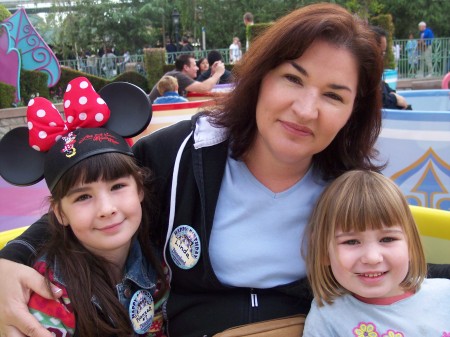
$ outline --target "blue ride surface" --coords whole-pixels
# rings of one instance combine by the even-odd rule
[[[380,152],[380,159],[389,163],[383,173],[395,181],[400,187],[411,205],[450,210],[450,90],[419,90],[415,91],[404,91],[398,92],[412,105],[413,111],[384,109],[382,131],[376,146]]]

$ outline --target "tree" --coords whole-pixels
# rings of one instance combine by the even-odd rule
[[[357,13],[362,19],[367,20],[371,17],[380,14],[384,6],[377,0],[351,0],[349,1],[345,1],[344,5],[349,11],[353,13]]]
[[[151,33],[151,37],[149,42],[154,42],[150,45],[158,45],[161,40],[161,46],[165,46],[166,37],[172,37],[170,26],[168,30],[167,23],[172,21],[171,16],[171,9],[167,0],[152,0],[154,1],[149,1],[142,6],[139,11],[140,15],[147,18],[151,21],[154,28]]]
[[[11,15],[11,13],[2,5],[0,5],[0,22],[1,22],[6,19],[10,17]]]
[[[149,43],[152,28],[151,21],[142,13],[138,10],[142,7],[142,3],[138,0],[122,0],[119,2],[112,2],[108,0],[98,0],[94,2],[90,0],[79,0],[74,2],[70,2],[56,3],[55,6],[61,13],[65,13],[61,29],[59,31],[58,41],[65,42],[62,44],[64,57],[68,56],[71,51],[72,53],[86,49],[91,49],[96,50],[100,48],[112,47],[123,52],[128,49],[131,53],[135,53]]]
[[[245,28],[242,17],[247,10],[254,14],[256,23],[265,23],[273,21],[295,9],[313,3],[320,2],[316,0],[274,0],[270,1],[250,0],[99,0],[52,0],[54,4],[53,18],[48,22],[38,22],[40,35],[46,36],[44,30],[55,30],[57,34],[50,35],[60,49],[64,49],[64,57],[81,49],[96,49],[109,45],[121,51],[127,49],[132,53],[141,53],[143,47],[164,46],[165,37],[174,37],[174,28],[172,22],[172,11],[176,8],[180,13],[179,37],[185,35],[196,41],[201,39],[203,26],[206,30],[206,49],[228,48],[234,35],[245,41]],[[382,14],[392,14],[395,30],[395,38],[407,38],[410,31],[418,35],[417,23],[424,20],[437,36],[450,36],[450,28],[446,14],[450,12],[450,1],[408,0],[331,0],[327,2],[339,4],[369,21],[372,17]]]
[[[398,0],[394,1],[386,0],[380,0],[384,6],[384,12],[392,14],[394,21],[397,39],[406,39],[411,31],[417,38],[418,34],[418,23],[421,21],[425,21],[428,27],[432,29],[436,36],[442,37],[446,37],[450,36],[450,27],[448,24],[448,14],[450,11],[450,1],[408,0]]]

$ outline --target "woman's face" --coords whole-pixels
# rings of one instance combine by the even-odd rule
[[[204,72],[208,70],[209,68],[209,64],[207,59],[205,59],[199,64],[200,72]]]
[[[353,55],[347,50],[322,41],[315,41],[305,52],[302,56],[294,60],[285,62],[270,71],[262,80],[256,111],[257,134],[249,155],[255,155],[260,159],[271,160],[275,163],[285,165],[309,165],[313,156],[326,148],[332,141],[351,116],[357,91],[358,79],[357,63]]]

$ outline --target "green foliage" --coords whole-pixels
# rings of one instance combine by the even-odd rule
[[[421,21],[425,21],[428,27],[432,29],[436,37],[450,37],[450,26],[448,23],[448,13],[450,13],[450,1],[440,0],[428,1],[430,0],[378,0],[384,4],[384,13],[391,13],[393,16],[394,24],[396,28],[396,34],[395,38],[400,39],[404,39],[408,38],[408,35],[411,31],[417,39],[419,36],[418,23]]]
[[[128,82],[134,84],[139,87],[146,92],[148,92],[149,87],[148,86],[148,81],[146,77],[134,71],[126,71],[117,76],[113,81],[114,82]]]
[[[9,85],[5,83],[0,82],[0,109],[13,107],[12,106],[15,100],[15,87],[11,85]]]
[[[246,28],[243,22],[243,14],[248,11],[254,13],[255,24],[271,22],[296,8],[300,7],[308,3],[316,2],[318,1],[280,0],[263,1],[255,0],[225,1],[209,0],[174,0],[174,5],[180,12],[180,35],[185,35],[190,36],[192,40],[201,42],[202,38],[202,27],[205,27],[206,33],[206,49],[215,49],[228,48],[231,43],[234,36],[238,36],[245,46],[246,36]],[[169,28],[173,28],[169,20]]]
[[[373,16],[381,13],[384,6],[377,0],[350,0],[345,2],[344,7],[346,7],[350,12],[358,14],[359,17],[366,20]]]
[[[383,14],[378,16],[371,18],[371,24],[377,26],[382,27],[386,31],[387,35],[387,46],[386,53],[384,59],[385,68],[394,69],[395,67],[395,62],[393,53],[392,48],[393,42],[393,38],[395,30],[392,17],[390,14]]]
[[[1,22],[6,19],[10,17],[11,15],[11,14],[7,8],[2,5],[0,5],[0,22]]]
[[[49,88],[47,87],[48,77],[46,73],[38,71],[29,71],[22,69],[20,76],[20,92],[23,103],[27,105],[30,99],[37,96],[49,99]]]
[[[267,29],[267,28],[271,26],[271,23],[260,23],[258,24],[250,25],[246,27],[247,29],[247,39],[251,42]]]
[[[135,54],[142,49],[149,39],[152,27],[150,22],[139,10],[142,5],[138,0],[131,1],[123,0],[116,2],[112,2],[108,0],[100,0],[93,4],[91,0],[78,0],[75,6],[69,6],[66,2],[58,3],[55,9],[60,12],[66,14],[60,18],[63,20],[62,27],[58,32],[57,38],[59,46],[62,51],[65,59],[70,54],[74,55],[88,49],[91,50],[97,50],[103,48],[113,47],[121,53],[127,50],[132,54]]]
[[[246,29],[243,23],[243,14],[248,11],[253,13],[256,24],[273,22],[294,9],[318,2],[318,0],[273,0],[269,1],[251,0],[229,0],[225,1],[209,0],[98,0],[74,0],[70,1],[52,0],[55,9],[45,19],[36,23],[38,31],[48,43],[55,43],[58,51],[63,53],[64,60],[83,50],[95,51],[102,47],[114,47],[121,55],[126,49],[132,54],[142,54],[142,49],[148,47],[163,47],[166,36],[174,39],[175,26],[172,21],[172,12],[175,8],[180,12],[179,37],[187,36],[194,42],[202,42],[202,26],[205,30],[206,44],[207,50],[227,48],[235,35],[244,43],[246,39]],[[330,0],[326,2],[339,4],[363,18],[369,19],[380,14],[391,14],[396,28],[394,39],[407,39],[409,31],[418,36],[417,22],[425,21],[438,37],[450,36],[450,27],[447,16],[450,11],[450,1],[440,0]]]
[[[145,42],[153,46],[162,46],[165,44],[166,36],[168,37],[173,36],[168,28],[168,23],[172,22],[171,14],[173,9],[171,4],[166,0],[154,0],[148,1],[139,9],[139,15],[140,15],[148,19],[151,24],[151,29],[149,29],[149,39]]]
[[[59,80],[57,84],[50,88],[51,97],[56,100],[60,100],[62,99],[67,86],[69,82],[75,78],[82,76],[87,78],[91,83],[96,91],[98,91],[104,86],[110,82],[109,80],[69,68],[65,67],[61,67],[61,75]]]
[[[174,70],[174,64],[164,64],[163,69],[163,74],[164,74],[172,70]]]
[[[150,91],[154,86],[164,74],[165,56],[165,49],[161,48],[149,48],[144,50],[144,63],[147,75],[148,83]]]

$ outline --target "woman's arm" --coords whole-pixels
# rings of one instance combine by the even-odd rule
[[[50,337],[53,335],[42,327],[33,316],[29,313],[27,305],[31,292],[34,291],[46,298],[50,299],[60,297],[57,287],[53,289],[53,295],[46,286],[44,277],[26,264],[31,265],[36,255],[37,247],[46,240],[48,236],[47,227],[47,219],[45,215],[22,234],[22,235],[10,242],[0,252],[0,335],[10,337],[21,337],[25,336],[38,337]]]
[[[3,259],[0,259],[0,290],[0,335],[10,337],[23,337],[27,336],[34,337],[51,337],[53,336],[47,329],[40,325],[33,315],[29,312],[27,304],[29,300],[31,292],[35,291],[43,297],[49,299],[55,298],[61,295],[61,290],[55,287],[52,289],[53,293],[50,292],[46,286],[44,277],[30,267],[14,262]]]

